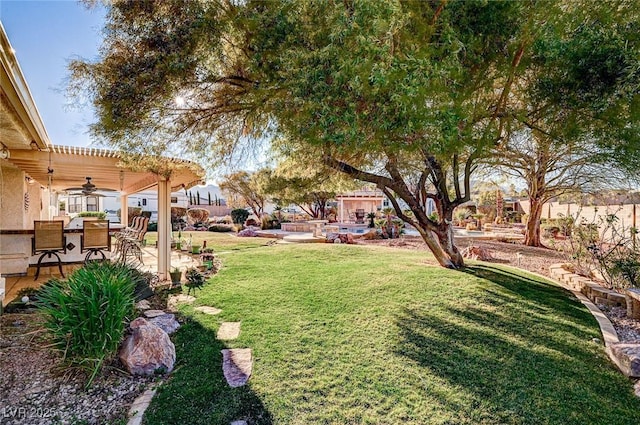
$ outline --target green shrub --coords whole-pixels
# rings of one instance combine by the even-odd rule
[[[247,210],[239,208],[240,209],[235,209],[231,211],[231,215],[233,223],[238,224],[242,224],[246,221],[250,214]]]
[[[67,281],[54,281],[39,294],[38,307],[45,317],[45,324],[51,335],[55,346],[63,352],[64,359],[73,367],[79,367],[87,370],[90,374],[86,385],[90,385],[106,360],[115,354],[126,330],[126,324],[133,314],[135,284],[131,277],[131,270],[125,265],[115,264],[107,262],[93,262],[71,274]]]
[[[156,232],[158,227],[158,223],[156,222],[150,222],[149,221],[147,230],[150,232]]]
[[[106,218],[106,213],[104,212],[90,211],[85,211],[78,213],[77,217],[95,217],[101,220],[107,219]]]
[[[193,290],[200,289],[204,285],[205,281],[205,276],[196,269],[194,268],[188,268],[185,274],[187,281],[185,285],[189,288],[188,295],[193,288]]]

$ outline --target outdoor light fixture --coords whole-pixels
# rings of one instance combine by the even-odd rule
[[[122,170],[120,170],[119,175],[120,189],[121,193],[123,191],[124,183],[124,171]]]
[[[10,157],[10,153],[8,149],[4,144],[0,143],[0,144],[2,147],[2,149],[0,151],[0,159],[7,159]]]

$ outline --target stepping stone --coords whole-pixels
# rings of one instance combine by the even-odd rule
[[[181,326],[176,319],[174,314],[162,314],[164,315],[157,316],[150,319],[147,321],[157,326],[168,334],[174,333]]]
[[[167,301],[167,306],[168,310],[173,311],[177,311],[178,304],[183,304],[181,303],[189,304],[193,303],[196,299],[195,297],[188,295],[182,294],[174,295],[169,297]]]
[[[238,338],[240,331],[241,322],[225,322],[221,324],[221,325],[217,333],[217,339],[222,340],[232,340]]]
[[[221,350],[223,357],[223,372],[228,385],[233,388],[239,387],[245,385],[251,376],[252,370],[252,350],[247,348],[245,349],[229,349]]]
[[[248,422],[244,420],[235,420],[237,421],[233,421],[230,425],[248,425]]]
[[[164,315],[165,313],[164,311],[160,310],[148,310],[144,312],[145,317],[150,318],[152,318]]]
[[[129,410],[128,414],[129,418],[127,425],[141,425],[144,413],[150,404],[151,401],[156,392],[156,388],[152,386],[143,393],[142,395],[135,399],[132,405]]]
[[[201,312],[205,314],[214,315],[216,315],[222,312],[222,310],[214,307],[206,306],[198,306],[200,307],[195,307],[195,310]]]

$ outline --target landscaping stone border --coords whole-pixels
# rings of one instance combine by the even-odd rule
[[[126,425],[141,425],[144,413],[149,406],[153,397],[155,394],[157,389],[155,385],[151,385],[142,395],[135,399],[129,410],[129,419]]]
[[[563,264],[554,264],[549,267],[551,276],[563,287],[573,293],[589,310],[596,319],[600,327],[605,344],[605,351],[614,364],[619,368],[624,375],[631,378],[640,378],[640,343],[621,343],[616,331],[609,320],[596,305],[596,303],[629,308],[635,304],[632,290],[627,290],[625,295],[603,287],[587,278],[580,276],[565,269]]]

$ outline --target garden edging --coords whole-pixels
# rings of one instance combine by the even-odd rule
[[[621,343],[617,334],[611,322],[594,302],[601,302],[609,304],[626,306],[627,302],[625,296],[603,287],[585,277],[567,271],[562,264],[554,264],[549,267],[551,277],[561,286],[573,293],[588,309],[598,322],[605,344],[605,351],[609,357],[625,376],[632,378],[640,378],[640,343]]]

